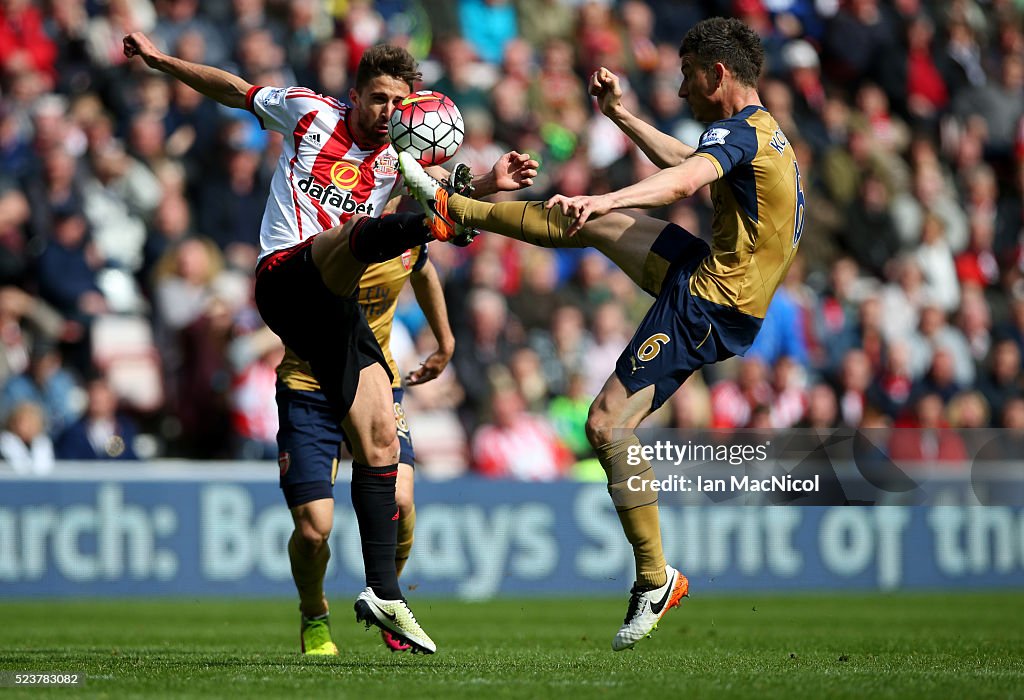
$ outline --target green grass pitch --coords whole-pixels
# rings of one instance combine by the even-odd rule
[[[355,623],[348,602],[335,595],[332,625],[341,657],[309,660],[298,655],[296,603],[289,600],[222,600],[29,602],[0,600],[0,672],[81,672],[88,678],[81,688],[0,688],[0,698],[80,697],[113,698],[185,697],[404,698],[667,698],[1024,698],[1024,593],[1012,593],[849,595],[784,595],[751,594],[690,598],[665,618],[656,634],[631,651],[613,653],[608,645],[624,613],[626,599],[503,600],[470,604],[414,597],[414,610],[440,648],[436,656],[391,655],[375,635]]]

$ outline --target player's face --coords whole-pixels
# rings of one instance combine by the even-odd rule
[[[694,116],[699,120],[705,122],[715,121],[716,115],[711,99],[716,87],[712,78],[713,73],[700,66],[693,55],[688,53],[683,55],[681,61],[681,67],[682,79],[678,94],[681,99],[687,100]]]
[[[359,91],[351,90],[349,96],[354,109],[354,120],[352,124],[357,140],[364,145],[378,147],[389,141],[387,128],[388,122],[394,110],[411,91],[405,82],[392,76],[385,76],[373,78]]]

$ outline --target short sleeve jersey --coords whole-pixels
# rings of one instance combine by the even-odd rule
[[[264,128],[282,133],[285,138],[261,225],[261,259],[271,252],[292,247],[320,232],[345,222],[356,213],[379,217],[399,185],[397,153],[389,143],[372,150],[363,149],[355,141],[348,120],[351,112],[348,106],[335,99],[301,87],[278,88],[253,86],[246,97],[247,108],[255,114]]]
[[[711,185],[713,209],[711,254],[701,263],[690,279],[690,291],[696,297],[763,320],[774,292],[784,278],[797,250],[804,222],[804,199],[795,152],[775,120],[763,107],[749,106],[733,117],[712,123],[702,135],[695,155],[710,160],[721,177]]]

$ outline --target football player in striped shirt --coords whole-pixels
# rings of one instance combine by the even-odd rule
[[[175,78],[226,106],[252,110],[264,127],[284,133],[283,151],[274,175],[260,231],[261,251],[256,271],[255,300],[266,324],[309,366],[332,413],[339,420],[353,452],[352,502],[359,526],[367,585],[355,602],[356,618],[381,628],[419,652],[433,653],[437,647],[418,623],[402,594],[397,578],[396,549],[399,514],[396,499],[399,451],[391,388],[393,373],[357,301],[360,279],[369,265],[393,259],[437,236],[431,223],[420,213],[389,213],[389,204],[398,194],[397,154],[389,141],[387,125],[391,113],[421,78],[414,60],[403,48],[383,45],[366,50],[350,94],[351,106],[301,87],[260,87],[219,69],[185,61],[158,50],[143,33],[134,33],[123,38],[127,57],[140,56],[149,66]],[[336,653],[326,621],[321,579],[330,551],[321,546],[314,555],[293,557],[303,613],[303,648],[308,639],[324,653]],[[537,162],[513,152],[503,155],[492,170],[474,181],[478,195],[531,185]],[[315,540],[323,533],[310,523],[317,503],[323,504],[330,492],[304,482],[294,489],[284,488],[300,537]]]

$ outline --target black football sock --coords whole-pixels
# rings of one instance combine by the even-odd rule
[[[353,462],[353,473],[351,487],[351,497],[359,528],[367,584],[379,598],[392,601],[402,597],[398,581],[395,561],[398,524],[398,509],[395,497],[398,464],[375,467]]]
[[[430,234],[424,223],[423,213],[404,212],[386,215],[379,218],[364,217],[354,224],[349,235],[349,248],[354,257],[359,261],[367,264],[387,261],[400,255],[410,248],[420,245],[428,241]]]

